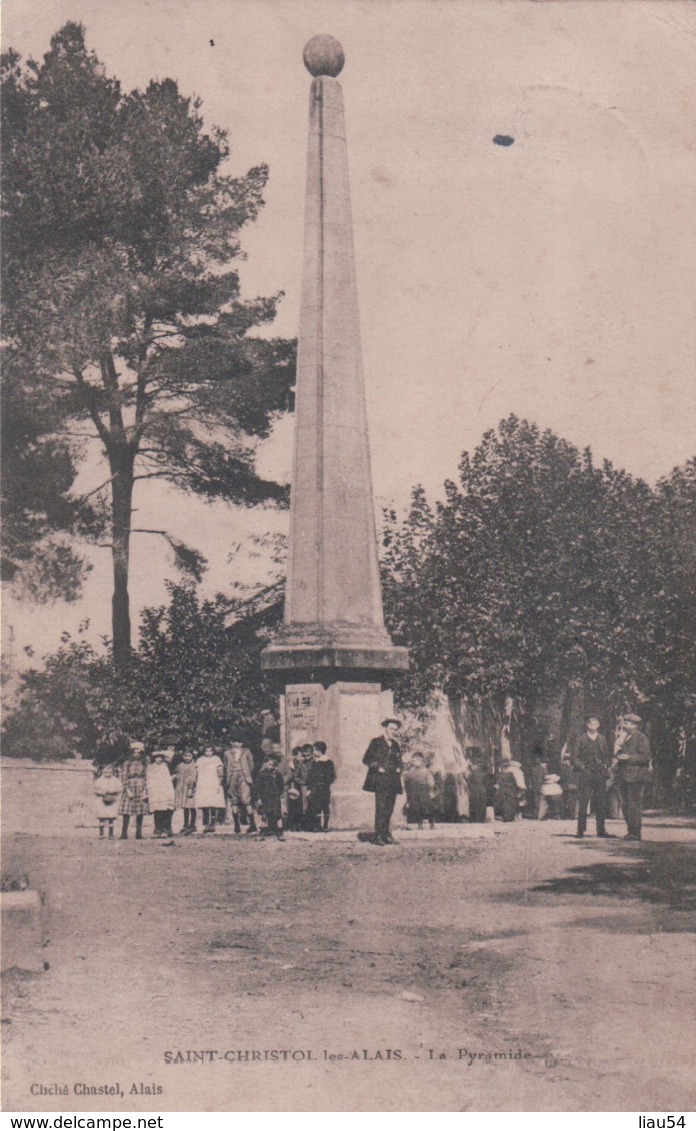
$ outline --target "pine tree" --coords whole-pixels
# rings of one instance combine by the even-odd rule
[[[109,476],[104,488],[109,506],[114,583],[112,609],[114,660],[120,668],[129,659],[131,639],[128,585],[134,485],[141,480],[160,477],[187,491],[249,505],[285,501],[286,488],[259,478],[254,471],[254,441],[267,435],[276,414],[286,409],[294,370],[294,343],[252,336],[255,329],[272,322],[280,296],[243,300],[237,266],[241,258],[240,231],[258,215],[269,170],[263,165],[236,179],[221,171],[229,152],[224,130],[205,131],[198,100],[183,97],[173,80],[151,82],[146,89],[125,93],[85,44],[85,27],[69,22],[54,37],[41,65],[29,60],[26,67],[12,50],[3,59],[4,326],[6,336],[25,370],[42,382],[44,395],[53,404],[56,432],[85,421],[107,458]]]

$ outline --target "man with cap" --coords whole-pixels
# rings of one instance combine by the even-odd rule
[[[607,792],[606,785],[609,774],[610,756],[606,740],[600,732],[600,719],[595,715],[588,715],[586,721],[586,732],[578,740],[575,752],[571,757],[571,762],[575,775],[578,803],[578,821],[576,837],[583,838],[586,829],[588,805],[591,800],[596,822],[597,837],[603,838],[608,836],[605,826],[607,802]]]
[[[368,768],[363,790],[375,794],[375,833],[373,843],[377,845],[396,844],[390,833],[390,823],[397,796],[403,793],[401,779],[402,763],[400,746],[395,738],[402,724],[396,718],[387,718],[382,723],[383,735],[372,739],[362,761]]]
[[[641,837],[642,807],[644,787],[650,776],[650,765],[651,757],[649,739],[638,729],[642,719],[637,715],[632,713],[623,716],[623,729],[626,735],[623,745],[617,756],[617,775],[623,812],[628,831],[624,839],[640,841]]]

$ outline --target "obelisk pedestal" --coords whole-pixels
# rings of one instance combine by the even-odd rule
[[[286,685],[280,708],[283,712],[286,746],[289,751],[307,742],[324,741],[336,765],[337,780],[332,789],[331,826],[337,828],[370,827],[373,818],[374,802],[372,795],[362,792],[362,786],[366,771],[361,760],[371,738],[380,733],[382,719],[393,714],[393,699],[391,691],[382,689],[380,682],[335,678],[350,673],[332,672],[325,681]]]
[[[305,65],[314,77],[311,86],[302,295],[297,366],[295,435],[288,570],[283,627],[262,655],[262,666],[284,682],[284,729],[286,750],[307,741],[325,740],[336,765],[338,778],[333,791],[332,821],[337,828],[369,823],[372,799],[361,791],[364,769],[361,760],[369,740],[380,732],[381,719],[394,712],[390,688],[393,675],[408,668],[407,650],[393,645],[384,625],[379,569],[362,362],[343,99],[337,77],[345,61],[340,43],[324,34],[309,41],[304,52]]]

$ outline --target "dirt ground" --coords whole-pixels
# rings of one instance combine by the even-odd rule
[[[126,1111],[215,1110],[583,1110],[689,1110],[695,1106],[696,962],[692,933],[696,924],[696,822],[651,816],[641,844],[622,841],[623,823],[609,822],[614,840],[574,840],[569,822],[498,824],[495,839],[406,843],[384,849],[322,837],[284,844],[226,837],[101,843],[92,829],[73,837],[14,836],[5,841],[3,872],[24,873],[45,896],[46,973],[4,975],[4,1110]],[[117,1094],[82,1094],[101,1085],[117,1089]],[[58,1084],[69,1094],[35,1093]]]

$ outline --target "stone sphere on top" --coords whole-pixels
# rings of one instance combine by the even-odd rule
[[[345,59],[344,53],[341,43],[333,37],[327,34],[318,34],[308,41],[304,49],[303,58],[306,67],[310,74],[315,77],[326,76],[336,78],[343,68]]]

